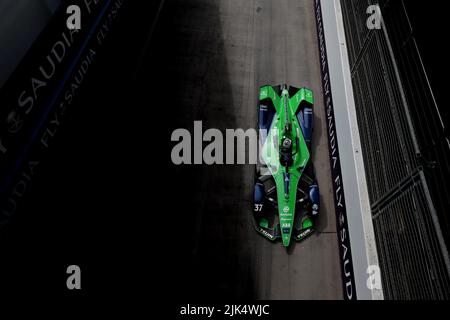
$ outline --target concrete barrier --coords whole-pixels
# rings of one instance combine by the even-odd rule
[[[326,109],[331,171],[337,220],[337,227],[340,252],[342,278],[344,287],[344,297],[348,300],[378,300],[383,299],[383,293],[380,274],[368,274],[373,270],[378,270],[378,257],[373,226],[368,193],[355,107],[342,14],[339,0],[315,0],[315,12],[317,25],[323,89]],[[379,279],[376,283],[368,283],[371,275]]]

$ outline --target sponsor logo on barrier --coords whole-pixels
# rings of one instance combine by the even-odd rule
[[[22,117],[19,113],[14,110],[7,116],[6,121],[6,127],[9,133],[14,134],[15,134],[21,130],[23,125],[24,121]]]
[[[92,34],[86,34],[86,46],[81,48],[75,45],[76,30],[68,31],[65,24],[62,31],[48,31],[58,39],[50,46],[50,50],[43,59],[37,59],[31,62],[39,61],[35,67],[31,66],[29,70],[35,70],[29,78],[24,79],[25,85],[18,95],[16,104],[4,119],[5,129],[0,134],[0,160],[7,161],[12,168],[7,168],[6,176],[1,181],[0,224],[6,223],[9,217],[15,212],[20,201],[31,183],[44,152],[59,131],[66,108],[71,105],[96,55],[97,49],[101,47],[111,25],[116,20],[111,17],[116,17],[125,0],[120,0],[104,2],[96,0],[85,0],[87,14],[101,13],[94,8],[98,4],[104,4],[98,23],[92,25]],[[69,50],[80,50],[80,56],[73,61],[73,68],[66,71],[64,61],[68,60]],[[67,77],[58,88],[56,83],[58,68],[67,73]],[[44,87],[48,90],[57,93],[53,100],[48,98],[48,94],[43,94]],[[29,119],[33,110],[39,110],[41,119]],[[35,126],[33,135],[24,137],[30,124]],[[25,145],[24,149],[17,148],[17,145]],[[23,128],[28,125],[27,130]],[[10,150],[15,150],[14,154]]]
[[[62,31],[60,38],[51,47],[44,60],[36,69],[36,71],[29,79],[26,86],[20,92],[16,100],[16,104],[11,112],[7,116],[5,121],[8,132],[15,135],[21,131],[24,123],[37,104],[39,103],[43,94],[43,90],[46,89],[59,71],[61,65],[64,63],[69,51],[75,40],[75,35],[78,31]]]

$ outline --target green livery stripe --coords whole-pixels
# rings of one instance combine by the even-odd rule
[[[311,105],[314,105],[314,98],[313,93],[310,89],[304,88],[302,88],[290,99],[294,114],[296,114],[300,105],[304,101]]]
[[[274,90],[272,86],[265,86],[260,88],[260,101],[267,99],[271,99],[275,107],[277,114],[279,111],[279,107],[281,99],[280,98],[276,91]]]

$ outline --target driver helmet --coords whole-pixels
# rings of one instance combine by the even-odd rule
[[[291,139],[287,138],[285,139],[284,140],[282,145],[283,147],[283,149],[288,150],[291,148],[292,144],[292,143]]]

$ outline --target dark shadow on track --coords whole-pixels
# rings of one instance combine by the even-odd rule
[[[179,128],[186,128],[193,134],[194,121],[203,121],[203,129],[216,128],[223,132],[227,128],[237,128],[236,118],[235,99],[241,97],[240,92],[233,92],[229,74],[229,69],[220,18],[218,1],[174,1],[167,2],[145,63],[138,77],[139,94],[137,103],[151,111],[148,126],[149,132],[155,126],[163,128],[162,135],[151,135],[148,144],[155,156],[164,158],[151,174],[159,175],[156,182],[155,196],[163,200],[163,207],[146,213],[159,216],[155,221],[162,228],[167,228],[167,233],[161,241],[168,251],[154,263],[163,263],[170,275],[171,293],[181,298],[191,298],[216,299],[233,297],[238,298],[250,298],[254,296],[251,276],[247,270],[249,263],[239,226],[245,218],[242,214],[241,199],[245,197],[242,193],[241,168],[237,166],[178,166],[172,165],[171,150],[177,143],[170,143],[172,131]],[[153,245],[158,246],[159,239]]]

